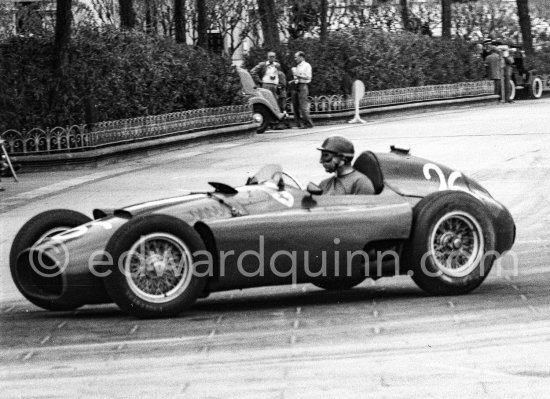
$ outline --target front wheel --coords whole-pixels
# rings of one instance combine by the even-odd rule
[[[269,126],[272,120],[270,113],[265,106],[255,104],[253,107],[253,118],[255,122],[259,124],[257,129],[257,133],[260,134],[265,132]]]
[[[467,193],[454,191],[444,191],[429,195],[417,204],[413,213],[413,229],[412,236],[405,249],[405,256],[413,279],[420,288],[433,295],[459,295],[468,293],[479,286],[487,276],[496,257],[495,250],[495,234],[493,226],[482,205],[477,199]]]
[[[29,301],[38,306],[45,309],[55,311],[66,311],[78,308],[81,304],[61,304],[48,300],[27,296],[21,286],[20,275],[26,271],[18,269],[17,259],[20,253],[27,249],[38,245],[50,238],[73,228],[89,222],[92,219],[81,213],[75,211],[63,209],[55,209],[40,213],[32,218],[22,226],[14,239],[9,255],[10,271],[15,284],[19,290]]]
[[[106,289],[112,300],[125,312],[141,318],[155,318],[176,316],[191,306],[204,290],[206,282],[206,273],[197,271],[195,258],[206,250],[200,237],[190,226],[176,218],[164,215],[148,215],[130,221],[120,228],[107,243],[106,252],[112,256],[114,262],[109,274],[104,280]]]
[[[528,88],[528,94],[530,98],[535,99],[540,99],[542,96],[543,89],[543,85],[542,81],[539,77],[535,77],[532,81]]]

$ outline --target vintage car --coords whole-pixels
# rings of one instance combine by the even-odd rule
[[[244,94],[247,98],[253,109],[253,120],[258,124],[257,133],[264,133],[270,126],[274,127],[281,121],[288,117],[286,112],[280,109],[277,100],[271,91],[257,86],[249,72],[241,67],[236,70],[238,70]]]
[[[515,225],[510,212],[480,185],[460,172],[430,161],[413,156],[408,151],[393,147],[389,153],[362,152],[353,165],[373,181],[375,195],[322,196],[322,190],[311,182],[305,189],[278,165],[267,165],[239,188],[211,181],[212,190],[144,203],[113,210],[93,210],[93,219],[72,210],[50,210],[33,217],[20,230],[14,240],[10,254],[11,274],[20,292],[35,305],[50,310],[71,310],[87,304],[115,303],[127,313],[144,318],[176,316],[191,306],[197,298],[206,297],[211,292],[262,286],[309,283],[325,289],[338,290],[350,289],[366,279],[408,274],[420,288],[433,295],[460,295],[470,292],[483,282],[496,259],[511,247],[515,239]]]
[[[539,99],[542,97],[543,89],[543,83],[541,78],[535,69],[527,69],[525,65],[525,56],[524,52],[520,47],[514,46],[500,45],[499,47],[505,56],[510,56],[513,58],[514,62],[512,66],[512,74],[510,84],[511,88],[510,93],[510,100],[513,100],[518,97],[521,96],[533,99]]]

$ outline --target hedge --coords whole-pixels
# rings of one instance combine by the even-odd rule
[[[230,60],[205,51],[176,43],[172,40],[147,35],[143,33],[83,28],[74,33],[69,51],[69,60],[62,79],[55,77],[51,69],[52,37],[12,37],[0,46],[0,130],[60,126],[136,117],[201,108],[240,104],[244,101],[240,93],[240,80]]]
[[[312,95],[331,94],[341,94],[350,90],[351,82],[356,79],[363,80],[366,90],[375,90],[480,80],[484,78],[485,70],[481,58],[475,54],[474,45],[459,39],[446,39],[429,37],[408,32],[390,33],[373,29],[362,29],[345,32],[331,32],[326,43],[321,43],[319,39],[313,38],[290,41],[287,45],[273,50],[277,52],[284,71],[288,73],[294,64],[293,54],[299,50],[304,51],[308,62],[313,66],[313,80],[309,90]],[[244,65],[249,69],[258,62],[265,59],[267,49],[255,48],[247,55]]]

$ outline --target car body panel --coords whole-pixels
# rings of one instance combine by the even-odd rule
[[[329,276],[338,275],[337,268],[347,267],[348,252],[362,251],[368,242],[386,239],[404,240],[409,237],[412,218],[412,209],[410,203],[395,193],[377,196],[322,196],[313,198],[302,191],[293,189],[283,192],[294,196],[294,204],[288,203],[287,208],[273,212],[258,213],[243,217],[206,222],[212,231],[217,247],[218,254],[222,254],[216,275],[220,276],[217,289],[243,288],[252,286],[307,282],[312,280],[307,275],[323,273]],[[360,267],[362,258],[358,256],[350,259],[354,268]],[[322,257],[328,252],[336,254],[330,260]],[[282,193],[272,188],[274,196]]]
[[[438,163],[406,154],[401,154],[392,152],[383,154],[377,153],[376,155],[380,164],[385,183],[400,194],[406,196],[423,197],[433,192],[450,189],[470,191],[464,175],[459,171],[454,170]]]

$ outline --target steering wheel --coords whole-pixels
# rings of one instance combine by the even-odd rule
[[[288,173],[284,171],[282,171],[281,174],[289,179],[291,184],[290,185],[298,189],[303,191],[304,190],[300,183],[299,183],[297,179]],[[285,178],[285,184],[287,183]]]

